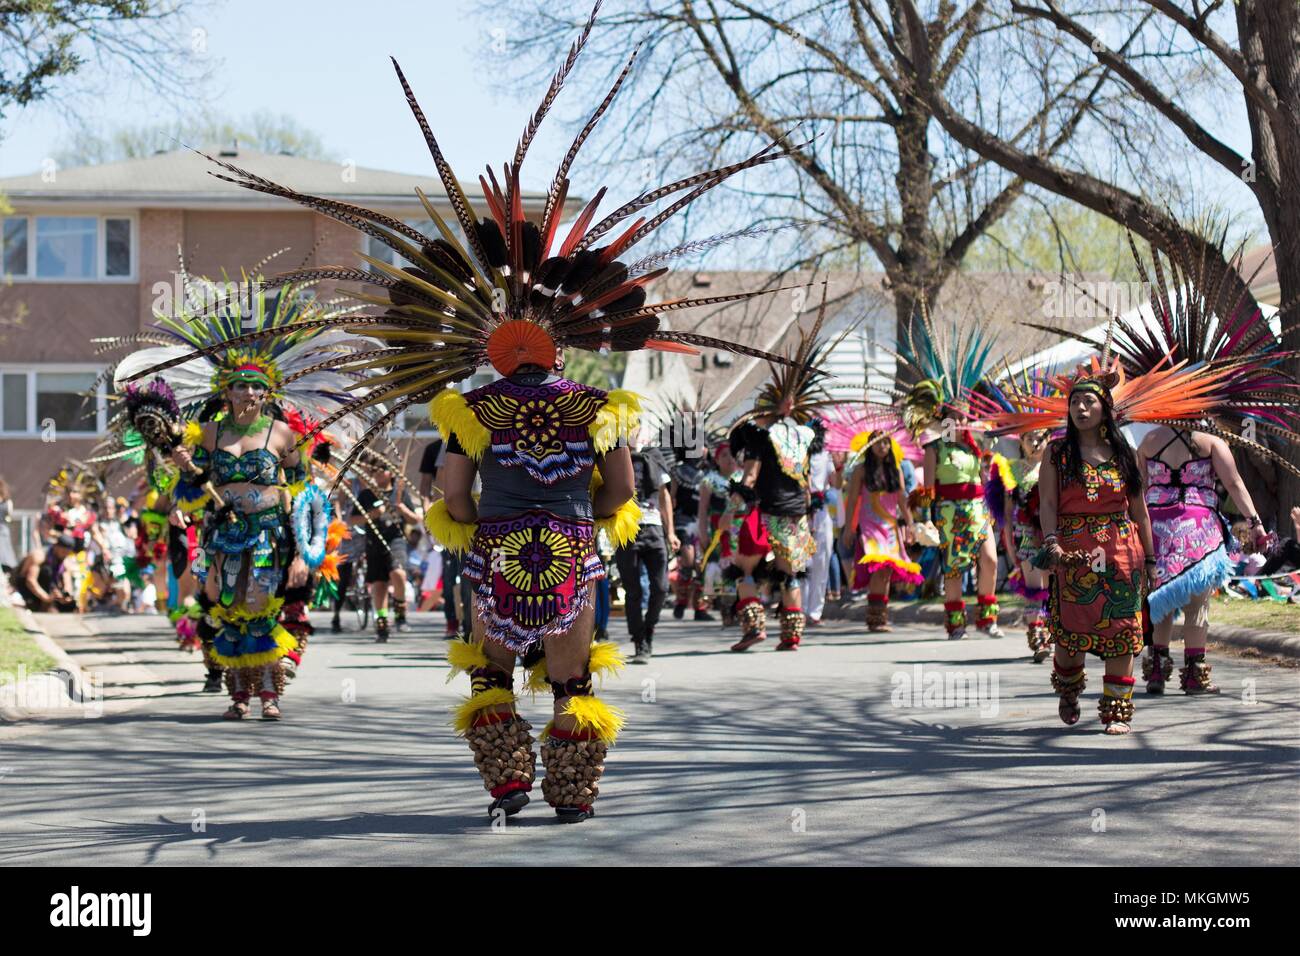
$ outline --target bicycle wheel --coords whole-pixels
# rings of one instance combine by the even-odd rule
[[[357,617],[358,629],[363,633],[366,629],[369,622],[371,603],[369,588],[365,581],[366,571],[366,564],[363,556],[358,561],[354,574],[350,598],[350,602]]]

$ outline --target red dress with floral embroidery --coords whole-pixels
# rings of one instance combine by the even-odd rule
[[[1113,458],[1097,467],[1083,461],[1081,481],[1059,478],[1058,537],[1060,548],[1067,553],[1082,552],[1089,556],[1086,562],[1059,565],[1050,581],[1049,628],[1055,641],[1072,652],[1092,652],[1105,659],[1143,651],[1142,576],[1145,554],[1135,523],[1128,516],[1128,496],[1121,472]]]

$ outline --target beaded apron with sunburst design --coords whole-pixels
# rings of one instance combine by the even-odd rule
[[[542,507],[517,514],[480,518],[462,573],[474,585],[476,609],[489,637],[521,654],[545,638],[568,631],[591,601],[591,585],[606,575],[596,551],[593,521],[556,515]],[[608,397],[604,391],[562,379],[540,384],[526,384],[503,379],[465,394],[467,407],[490,434],[489,455],[501,467],[521,469],[540,485],[538,499],[545,500],[544,490],[591,471],[596,457],[589,429]]]

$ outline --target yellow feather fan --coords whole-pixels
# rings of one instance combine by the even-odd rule
[[[593,642],[590,653],[588,667],[591,673],[602,677],[618,673],[624,669],[625,661],[616,644],[610,641]]]
[[[510,689],[496,687],[465,698],[455,709],[453,727],[458,734],[464,735],[471,727],[477,716],[486,709],[503,704],[515,704],[516,696]]]
[[[447,659],[450,669],[447,680],[449,682],[460,673],[469,673],[474,670],[487,667],[489,662],[481,642],[473,642],[458,638],[448,643],[447,650]]]
[[[596,519],[595,523],[597,530],[604,530],[615,547],[623,547],[633,542],[637,537],[642,512],[635,499],[629,499],[611,516]]]
[[[578,730],[592,732],[603,741],[612,744],[615,740],[625,721],[625,716],[622,711],[609,705],[595,695],[570,696],[563,713],[574,719]]]

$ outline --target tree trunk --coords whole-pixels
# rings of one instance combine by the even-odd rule
[[[1242,53],[1249,65],[1260,68],[1276,97],[1277,109],[1271,115],[1246,98],[1251,125],[1256,171],[1263,187],[1257,193],[1273,247],[1282,307],[1283,349],[1300,350],[1300,193],[1293,186],[1294,171],[1300,168],[1300,4],[1245,0],[1238,5],[1237,20]],[[1285,536],[1290,533],[1289,509],[1300,504],[1300,478],[1278,467],[1276,501],[1255,502],[1264,517],[1271,508],[1277,529]],[[1300,358],[1287,362],[1291,374],[1300,380]],[[1300,449],[1287,448],[1293,462],[1300,460]]]
[[[910,350],[909,331],[918,347],[923,333],[920,320],[920,301],[924,298],[926,308],[933,316],[942,290],[942,284],[932,283],[921,289],[906,285],[899,279],[892,289],[894,298],[898,351]],[[895,373],[895,386],[900,389],[906,389],[921,379],[920,375],[898,362]]]

